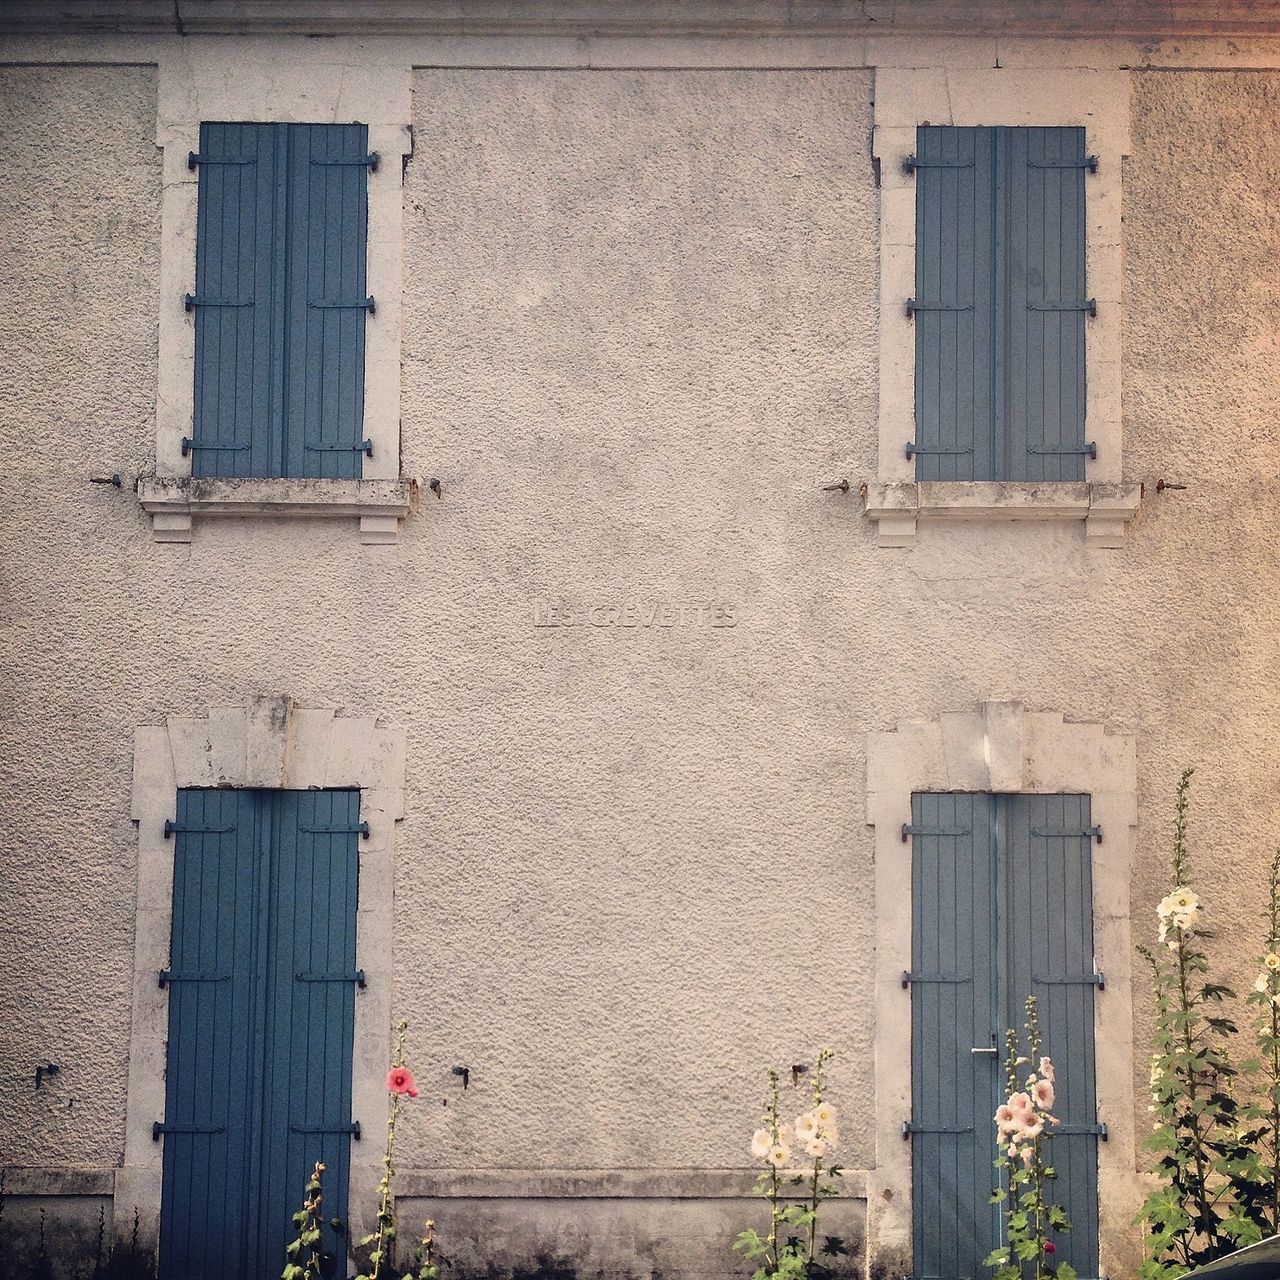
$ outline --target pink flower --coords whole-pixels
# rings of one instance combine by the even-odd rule
[[[1019,1113],[1007,1104],[1002,1104],[993,1117],[1001,1136],[1019,1127],[1020,1123]]]
[[[1026,1116],[1014,1135],[1015,1139],[1021,1142],[1032,1142],[1042,1134],[1044,1125],[1039,1118],[1032,1116]]]
[[[1050,1057],[1041,1057],[1039,1065],[1039,1074],[1045,1079],[1051,1082],[1055,1082],[1055,1070]]]
[[[1008,1100],[1007,1105],[1015,1112],[1028,1113],[1034,1110],[1033,1103],[1030,1095],[1026,1092],[1018,1092],[1011,1095]]]
[[[1036,1104],[1039,1108],[1047,1111],[1053,1107],[1055,1099],[1055,1092],[1052,1082],[1048,1079],[1042,1079],[1033,1084],[1031,1092]]]
[[[388,1091],[394,1094],[404,1095],[410,1098],[416,1098],[418,1094],[413,1074],[407,1067],[398,1066],[390,1069],[387,1075],[386,1084]]]

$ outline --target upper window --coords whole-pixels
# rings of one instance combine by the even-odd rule
[[[375,301],[366,294],[367,171],[376,164],[365,125],[202,123],[198,153],[190,158],[199,173],[196,290],[185,302],[195,314],[194,404],[192,437],[183,439],[182,452],[191,454],[194,477],[359,477],[363,455],[373,453],[364,431],[365,325]]]
[[[917,150],[907,164],[916,170],[916,249],[915,294],[906,307],[915,324],[915,440],[906,446],[920,481],[1079,481],[1085,479],[1085,461],[1098,453],[1086,438],[1085,323],[1097,306],[1085,294],[1085,172],[1097,164],[1086,152],[1083,127],[923,127],[917,129]]]

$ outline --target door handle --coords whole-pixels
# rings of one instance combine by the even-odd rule
[[[975,1046],[970,1049],[970,1053],[974,1055],[996,1055],[998,1051],[996,1047],[989,1047]]]

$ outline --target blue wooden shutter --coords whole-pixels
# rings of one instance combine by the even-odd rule
[[[982,480],[1071,481],[1085,477],[1085,171],[1085,136],[1083,128],[975,128],[923,126],[917,130],[916,213],[916,295],[912,302],[916,332],[916,473],[918,480]]]
[[[286,355],[286,474],[313,477],[359,477],[362,467],[365,331],[368,316],[366,275],[368,139],[365,125],[290,125],[289,129],[288,294],[288,345]]]
[[[916,467],[919,480],[986,480],[994,476],[993,448],[994,226],[995,207],[994,130],[984,128],[920,127],[917,132],[916,209],[916,292],[913,302],[916,331]]]
[[[272,793],[271,947],[267,961],[266,1056],[262,1078],[262,1172],[258,1203],[259,1231],[252,1275],[274,1276],[282,1269],[291,1216],[300,1202],[303,1185],[316,1160],[324,1161],[324,1220],[346,1217],[352,1117],[351,1077],[354,1022],[359,792],[353,791],[287,791]],[[325,1247],[344,1258],[348,1242],[326,1228]]]
[[[1070,1233],[1058,1238],[1060,1260],[1069,1262],[1082,1278],[1098,1276],[1097,1131],[1095,1084],[1094,1008],[1096,993],[1092,922],[1090,799],[1084,795],[1013,795],[1002,797],[1001,829],[1005,950],[1004,966],[1009,1025],[1022,1025],[1021,1008],[1028,993],[1037,995],[1045,1047],[1055,1061],[1058,1076],[1056,1112],[1062,1124],[1049,1147],[1058,1176],[1048,1189],[1051,1201],[1062,1204],[1074,1225]]]
[[[170,967],[162,977],[169,990],[169,1006],[160,1245],[163,1275],[188,1280],[217,1280],[244,1274],[251,1227],[246,1212],[254,1180],[254,1098],[260,1066],[255,1054],[263,1004],[258,962],[265,898],[265,861],[253,795],[249,792],[180,790],[174,848],[173,921]]]
[[[983,1260],[997,1240],[997,1213],[989,1203],[993,1179],[994,1140],[992,1122],[999,1082],[998,1054],[992,1053],[1001,1019],[996,1010],[995,888],[993,850],[994,797],[982,795],[916,794],[912,802],[912,861],[913,905],[911,993],[912,1025],[912,1177],[915,1277],[950,1280],[984,1275]]]
[[[1085,130],[1079,127],[1000,129],[999,165],[1005,252],[1001,327],[1007,336],[1003,417],[1001,478],[1032,481],[1071,481],[1085,478],[1085,170]]]
[[[198,476],[272,476],[280,473],[281,372],[277,358],[283,331],[283,292],[284,126],[204,122],[201,126],[197,226],[196,292],[191,302],[195,315],[195,351],[192,474]]]

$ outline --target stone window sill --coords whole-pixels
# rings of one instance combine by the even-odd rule
[[[141,507],[152,516],[153,538],[158,542],[191,542],[193,517],[267,517],[358,518],[361,542],[371,544],[396,543],[400,521],[408,514],[416,497],[417,481],[408,479],[352,479],[144,477],[138,481],[137,494]]]
[[[1115,548],[1124,545],[1128,524],[1137,514],[1142,494],[1141,485],[1093,483],[935,482],[869,483],[864,492],[864,513],[877,524],[878,542],[881,547],[906,547],[914,544],[919,521],[1083,521],[1087,546]]]

